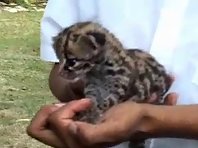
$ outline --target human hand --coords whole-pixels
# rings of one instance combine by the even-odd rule
[[[90,101],[87,101],[80,100],[76,101],[72,101],[66,104],[60,103],[61,104],[46,105],[42,107],[41,108],[36,114],[32,120],[30,124],[27,128],[27,134],[33,138],[34,138],[43,143],[50,146],[58,148],[67,148],[67,147],[64,142],[63,143],[59,136],[57,136],[55,131],[53,130],[48,121],[48,119],[52,113],[60,109],[59,113],[61,110],[60,108],[64,106],[64,108],[67,108],[67,111],[65,111],[66,113],[64,117],[67,117],[68,115],[68,118],[73,115],[73,110],[79,111],[84,110],[89,106],[90,106]],[[61,113],[59,117],[63,116],[61,115]]]
[[[122,103],[118,105],[113,107],[106,112],[100,122],[100,123],[94,125],[83,122],[75,121],[71,120],[74,116],[79,110],[74,109],[69,111],[67,106],[62,107],[56,111],[49,117],[49,121],[52,126],[54,130],[60,138],[65,144],[69,148],[92,148],[112,146],[122,142],[130,140],[132,137],[138,140],[140,139],[149,138],[146,135],[138,133],[142,126],[138,126],[144,124],[145,120],[144,115],[144,110],[142,105],[133,102],[127,101],[129,102]],[[166,104],[171,105],[175,105],[177,97],[175,94],[169,94],[165,99]]]
[[[41,108],[36,114],[32,120],[30,124],[27,128],[27,134],[33,138],[34,138],[45,144],[55,147],[60,148],[64,147],[63,143],[61,142],[54,132],[49,127],[47,121],[47,119],[51,113],[58,109],[61,106],[55,105],[48,105],[41,107]]]
[[[95,147],[96,145],[100,147],[103,146],[112,146],[125,141],[134,140],[140,140],[150,138],[146,133],[141,133],[142,129],[140,128],[144,128],[147,121],[144,116],[146,114],[144,108],[145,107],[141,104],[136,103],[128,101],[129,102],[122,103],[118,105],[113,107],[105,113],[100,123],[95,125],[90,124],[82,122],[78,122],[74,123],[73,127],[75,126],[76,130],[72,133],[77,135],[75,136],[78,137],[82,143],[86,145]],[[165,99],[165,104],[170,105],[175,105],[177,99],[177,95],[173,93],[168,95]]]

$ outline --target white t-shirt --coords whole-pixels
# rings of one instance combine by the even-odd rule
[[[166,67],[168,71],[172,73],[176,76],[176,80],[172,86],[171,91],[178,92],[180,96],[177,104],[193,104],[198,103],[198,18],[198,1],[196,0],[119,0],[49,0],[41,23],[41,49],[40,51],[42,60],[54,62],[58,62],[52,47],[52,42],[51,38],[56,35],[62,28],[67,27],[76,22],[83,21],[95,21],[100,23],[106,27],[119,38],[126,48],[139,48],[151,53],[154,56]],[[192,140],[170,139],[161,139],[159,140],[153,140],[150,147],[155,148],[174,148],[178,147],[183,148],[198,148],[198,142]],[[119,148],[124,148],[126,147],[120,144]]]

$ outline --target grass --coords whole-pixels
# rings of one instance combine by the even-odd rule
[[[48,87],[48,76],[51,66],[47,63],[40,60],[39,55],[39,38],[40,20],[42,16],[42,12],[36,12],[8,13],[4,12],[0,14],[0,72],[0,148],[44,148],[45,146],[33,139],[27,136],[25,130],[29,122],[25,119],[31,119],[32,117],[41,106],[50,102],[54,101]]]

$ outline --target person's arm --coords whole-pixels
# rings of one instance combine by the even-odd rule
[[[132,102],[125,102],[113,107],[105,113],[103,118],[100,123],[94,125],[83,122],[73,121],[73,118],[77,112],[84,111],[86,107],[81,108],[82,104],[81,103],[89,104],[88,100],[84,100],[80,101],[76,101],[72,103],[73,105],[66,104],[50,114],[45,120],[44,122],[42,117],[35,117],[29,126],[28,131],[29,135],[46,144],[51,145],[51,141],[52,137],[47,136],[43,131],[48,130],[56,135],[56,140],[54,137],[54,144],[59,145],[55,141],[59,140],[66,145],[73,148],[75,147],[80,148],[76,144],[82,145],[85,147],[94,147],[106,145],[114,145],[118,143],[130,140],[137,140],[151,138],[168,137],[181,138],[198,139],[198,114],[197,116],[198,109],[198,105],[169,106],[163,106],[144,104],[140,104]],[[175,95],[171,94],[166,99],[168,104],[174,104],[177,98]],[[49,130],[43,123],[47,123],[51,125]],[[42,133],[46,136],[41,137]],[[46,112],[41,110],[40,112]]]
[[[153,105],[143,104],[144,105],[140,105],[144,113],[144,119],[140,125],[139,128],[139,132],[141,133],[145,133],[145,136],[148,136],[148,138],[170,137],[177,138],[181,138],[198,139],[198,113],[197,115],[198,109],[198,105],[188,105],[168,106],[157,106]]]
[[[113,144],[121,142],[128,140],[138,140],[150,138],[170,137],[171,138],[198,139],[198,114],[197,116],[198,109],[198,105],[184,105],[172,106],[162,105],[164,106],[145,104],[139,104],[131,102],[127,102],[116,106],[111,109],[105,114],[104,118],[101,123],[95,125],[79,122],[75,122],[72,127],[76,126],[75,132],[71,130],[72,134],[79,138],[81,142],[86,145],[105,144]],[[170,100],[175,100],[176,97],[173,95],[169,95]],[[58,120],[59,123],[64,122],[64,120]],[[64,129],[61,130],[64,131]]]

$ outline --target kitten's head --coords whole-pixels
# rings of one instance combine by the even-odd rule
[[[53,39],[54,43],[53,46],[59,59],[61,63],[60,70],[60,72],[66,79],[73,80],[76,78],[78,79],[84,77],[86,73],[90,71],[101,59],[102,55],[104,55],[105,49],[104,47],[106,42],[105,30],[99,24],[90,22],[85,22],[81,23],[78,23],[67,28],[62,31],[56,36]]]

